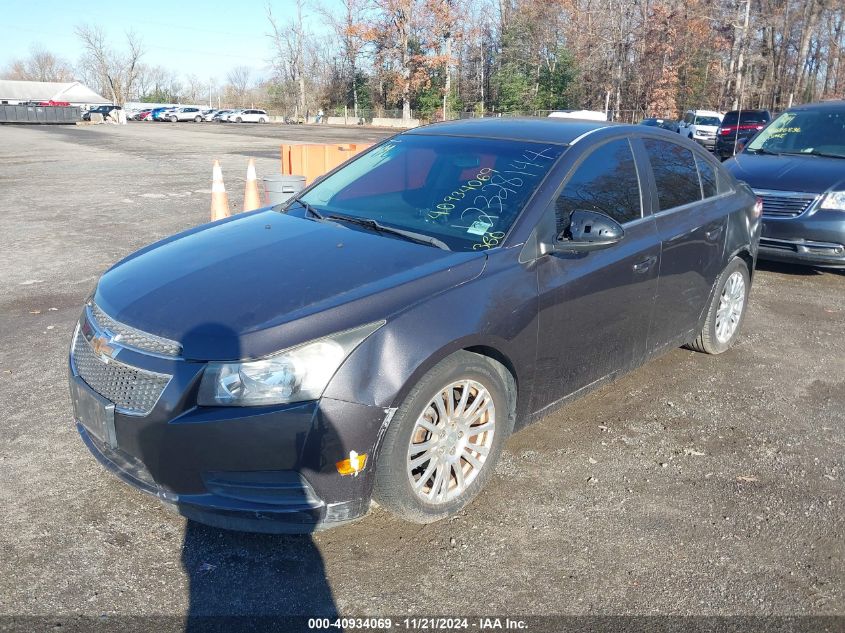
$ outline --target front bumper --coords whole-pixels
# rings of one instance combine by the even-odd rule
[[[177,389],[182,380],[173,379],[148,417],[114,413],[114,447],[94,436],[80,420],[76,420],[78,430],[87,447],[106,468],[130,485],[176,506],[179,513],[191,519],[220,528],[269,533],[299,533],[320,530],[359,518],[368,512],[372,490],[374,453],[388,413],[383,408],[328,399],[290,405],[263,407],[188,407],[178,411],[186,396]],[[340,476],[335,463],[349,456],[351,450],[368,455],[366,466],[357,476]],[[75,371],[71,360],[70,380],[85,388],[90,388]]]
[[[695,141],[707,149],[711,151],[715,149],[716,145],[716,141],[715,137],[701,137],[693,136],[693,140]]]
[[[764,216],[762,233],[759,250],[759,258],[763,260],[837,268],[845,268],[845,212],[819,209],[813,207],[798,216],[791,218],[773,218]]]

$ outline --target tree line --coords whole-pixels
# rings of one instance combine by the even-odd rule
[[[845,89],[845,4],[840,0],[336,0],[330,5],[318,0],[293,0],[293,10],[282,20],[269,4],[261,17],[266,29],[268,62],[266,68],[233,67],[222,82],[179,76],[169,69],[144,65],[144,44],[135,33],[127,33],[121,47],[113,47],[100,27],[84,25],[75,28],[83,54],[76,67],[40,48],[6,67],[6,78],[65,80],[73,75],[118,103],[131,100],[261,106],[298,117],[322,110],[357,117],[371,113],[434,119],[462,114],[535,113],[569,108],[607,110],[615,120],[637,120],[645,116],[678,117],[685,109],[767,108],[776,112],[797,103],[842,97]]]

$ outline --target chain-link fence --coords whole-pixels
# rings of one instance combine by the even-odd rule
[[[303,114],[293,109],[276,109],[268,108],[267,112],[277,120],[292,124],[297,123],[343,125],[381,125],[401,122],[403,118],[403,109],[369,108],[359,108],[356,113],[354,108],[335,107],[315,110],[307,109]],[[409,118],[415,123],[423,124],[447,120],[482,118],[547,117],[553,112],[560,112],[560,110],[523,110],[499,111],[457,111],[447,110],[444,118],[443,109],[425,112],[411,109]],[[590,110],[605,115],[608,121],[631,123],[637,123],[648,116],[653,116],[641,109],[615,111],[611,109],[606,113],[602,110]]]

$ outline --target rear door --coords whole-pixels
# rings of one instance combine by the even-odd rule
[[[619,243],[604,249],[586,253],[552,253],[538,260],[539,318],[537,375],[535,381],[533,409],[537,411],[607,376],[629,368],[643,359],[657,285],[660,245],[653,218],[648,213],[648,191],[639,184],[643,166],[638,164],[627,137],[605,141],[578,162],[547,212],[554,217],[556,235],[568,225],[571,212],[580,209],[604,213],[621,224],[626,232]]]
[[[698,329],[699,321],[721,267],[727,217],[717,193],[715,166],[682,144],[662,139],[643,137],[639,146],[645,154],[655,194],[652,198],[652,210],[662,245],[658,291],[648,348],[654,352],[687,342]]]

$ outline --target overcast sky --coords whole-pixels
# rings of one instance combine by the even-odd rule
[[[102,26],[115,48],[124,46],[124,32],[131,29],[140,35],[147,51],[142,61],[151,66],[162,65],[181,75],[195,74],[204,80],[224,81],[228,70],[234,66],[248,65],[261,75],[266,71],[270,55],[269,26],[266,16],[266,2],[259,0],[208,0],[204,2],[193,0],[147,0],[110,2],[106,0],[75,1],[71,0],[0,0],[0,68],[6,67],[11,60],[26,56],[33,45],[37,44],[76,65],[83,52],[74,31],[74,26],[85,23]],[[273,14],[281,21],[293,14],[295,6],[292,0],[272,0]],[[314,32],[325,31],[322,21],[312,12],[309,21]],[[324,0],[324,5],[333,6],[338,0]]]

